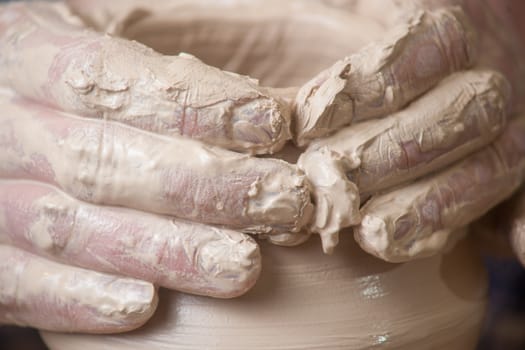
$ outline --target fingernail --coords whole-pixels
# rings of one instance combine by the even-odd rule
[[[205,277],[214,296],[221,297],[234,297],[242,294],[253,286],[259,275],[261,268],[261,256],[259,248],[256,242],[249,236],[233,231],[230,233],[225,230],[221,230],[221,238],[211,240],[201,247],[198,254],[198,265],[202,273]]]

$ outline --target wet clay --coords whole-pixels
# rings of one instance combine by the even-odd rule
[[[260,280],[248,294],[232,300],[217,300],[161,290],[158,310],[151,322],[138,331],[114,336],[94,336],[48,333],[42,334],[51,350],[81,350],[93,348],[109,350],[132,349],[186,350],[191,349],[357,349],[369,349],[373,348],[415,350],[424,348],[468,350],[474,349],[483,317],[486,293],[486,277],[479,259],[473,251],[471,242],[466,240],[444,255],[397,265],[385,263],[364,253],[347,233],[341,239],[341,248],[332,255],[325,255],[318,249],[319,239],[313,238],[299,249],[277,247],[262,243],[263,267]]]

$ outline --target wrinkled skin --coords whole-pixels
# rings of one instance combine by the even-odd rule
[[[355,41],[335,37],[342,43],[323,60],[324,67],[298,69],[305,74],[286,83],[286,70],[273,75],[254,68],[276,66],[270,55],[253,58],[242,44],[227,52],[237,60],[201,58],[198,48],[211,47],[204,41],[193,47],[191,39],[175,43],[171,51],[188,51],[204,61],[259,77],[263,83],[295,87],[286,91],[265,88],[248,79],[211,68],[195,58],[163,56],[139,44],[81,29],[86,26],[137,40],[163,53],[166,47],[133,31],[149,18],[174,16],[182,2],[196,17],[207,8],[212,17],[233,11],[229,6],[244,6],[260,16],[279,16],[256,9],[269,7],[267,1],[247,4],[174,0],[165,2],[72,0],[67,3],[81,19],[64,19],[47,5],[22,3],[0,9],[0,60],[0,84],[9,89],[0,100],[4,114],[0,117],[1,177],[0,188],[0,321],[53,330],[87,332],[118,332],[141,326],[153,312],[156,301],[154,285],[217,297],[233,297],[246,292],[257,280],[260,256],[255,240],[237,231],[285,236],[282,243],[302,241],[301,229],[311,228],[308,180],[296,166],[272,159],[250,157],[186,140],[180,134],[220,147],[255,154],[276,152],[290,136],[299,144],[328,142],[336,130],[356,128],[364,119],[369,124],[406,110],[409,102],[435,96],[435,86],[456,71],[475,68],[492,69],[504,75],[511,87],[498,88],[505,105],[497,110],[486,108],[485,113],[504,113],[504,120],[522,120],[520,100],[524,90],[522,26],[510,18],[520,12],[520,1],[318,1],[296,0],[288,3],[306,4],[303,11],[332,16],[342,27],[347,13],[375,24],[376,32],[355,34]],[[367,197],[380,199],[395,189],[395,196],[403,196],[403,184],[414,181],[455,191],[471,188],[466,199],[480,211],[465,222],[440,222],[450,208],[448,196],[432,201],[436,220],[429,220],[432,231],[455,230],[497,205],[505,196],[482,197],[477,186],[498,182],[502,193],[510,195],[523,181],[525,129],[501,127],[494,139],[506,146],[504,173],[494,171],[492,139],[481,142],[464,154],[418,173],[417,177],[403,175],[381,191],[367,186]],[[284,181],[275,193],[290,193],[290,197],[263,206],[262,214],[244,216],[256,182],[271,172]],[[127,295],[131,309],[116,305],[110,316],[93,304],[89,288],[100,289],[109,296]],[[168,157],[182,147],[193,158],[203,156],[221,169],[203,173],[193,171],[192,163]],[[402,32],[404,45],[383,57],[385,64],[365,65],[375,46],[384,47],[399,39]],[[324,91],[321,87],[331,79],[341,84],[340,92],[319,96],[320,109],[312,110],[309,99]],[[86,294],[72,295],[58,292],[63,285],[74,285],[84,275]],[[299,39],[254,24],[254,28],[282,39],[283,48]],[[120,69],[119,53],[133,58],[138,74]],[[247,29],[232,22],[230,38],[243,38]],[[154,160],[146,175],[134,173],[134,165]],[[305,123],[305,115],[328,116],[325,124]],[[409,163],[425,163],[429,155],[412,151]],[[447,158],[448,148],[438,143],[427,151]],[[62,166],[74,155],[83,155],[84,163]],[[279,62],[286,63],[287,54],[270,47],[262,51],[281,54]],[[17,290],[33,285],[42,286],[33,293],[21,293]],[[320,44],[312,45],[304,38],[300,46],[322,51]],[[407,29],[419,17],[423,27],[413,31]],[[389,156],[376,169],[391,169]],[[461,173],[462,184],[450,184],[458,178],[444,175]],[[314,205],[320,204],[315,185],[312,189]],[[258,59],[256,66],[244,65],[242,60]],[[201,75],[180,74],[200,68]],[[289,221],[278,217],[285,207]],[[360,224],[359,220],[337,224],[344,226]],[[302,137],[311,124],[312,137]],[[42,319],[43,309],[55,319]],[[344,170],[337,180],[348,181]],[[183,37],[185,27],[173,29]],[[223,158],[233,159],[226,166],[220,162]],[[230,224],[230,229],[208,226]],[[114,164],[99,171],[109,160]],[[360,49],[369,40],[373,46]],[[147,181],[149,175],[161,183]],[[280,24],[289,20],[281,14]],[[401,135],[399,127],[390,132]],[[133,149],[133,154],[119,151]]]

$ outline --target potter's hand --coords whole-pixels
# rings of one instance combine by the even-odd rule
[[[269,151],[280,146],[287,136],[288,120],[286,108],[251,80],[208,67],[194,58],[162,56],[137,43],[117,39],[85,29],[60,4],[16,3],[0,8],[0,83],[4,88],[0,94],[0,277],[0,321],[34,326],[42,329],[94,332],[113,332],[137,327],[149,317],[155,308],[156,295],[153,284],[188,292],[219,297],[232,297],[243,293],[254,284],[260,270],[260,256],[257,244],[243,233],[202,225],[206,223],[267,235],[297,231],[307,219],[311,207],[306,180],[294,166],[279,160],[254,158],[176,136],[186,134],[212,143],[255,152]],[[196,224],[160,215],[192,220]]]
[[[322,234],[325,251],[331,251],[337,242],[337,233],[341,227],[361,224],[356,230],[356,237],[365,249],[386,260],[400,261],[439,252],[456,228],[466,225],[515,190],[521,181],[522,157],[521,138],[524,134],[520,122],[516,121],[506,130],[507,110],[517,111],[515,98],[523,92],[523,67],[514,51],[521,50],[508,29],[505,41],[500,39],[499,28],[507,27],[494,23],[489,6],[466,6],[458,1],[392,1],[376,0],[351,1],[309,0],[271,1],[221,1],[199,0],[191,3],[175,0],[155,3],[142,0],[118,1],[69,0],[74,9],[92,25],[144,41],[153,46],[174,51],[180,46],[205,53],[219,65],[264,75],[265,81],[285,83],[290,77],[292,82],[308,66],[332,56],[336,59],[345,55],[371,36],[382,39],[338,62],[301,87],[295,101],[295,139],[301,145],[313,142],[298,162],[313,184],[317,212],[310,229]],[[223,46],[211,51],[209,43],[197,33],[214,33],[224,29],[223,35],[211,35]],[[313,50],[310,38],[302,43],[300,32],[305,32],[317,39]],[[276,52],[259,64],[248,65],[246,61],[256,61],[267,52]],[[324,140],[318,140],[351,123],[348,128]],[[359,212],[360,201],[371,197],[369,203]],[[502,75],[486,68],[507,73],[512,89]],[[320,26],[325,35],[316,33],[315,26]],[[412,187],[405,185],[424,177]],[[286,73],[291,64],[293,74]]]
[[[512,194],[522,183],[525,163],[525,126],[523,116],[507,123],[507,112],[518,113],[517,103],[523,91],[523,55],[516,56],[523,48],[509,24],[497,25],[490,16],[493,11],[484,1],[481,8],[457,6],[450,7],[451,1],[424,1],[402,2],[377,2],[360,1],[341,5],[345,11],[361,11],[368,6],[367,15],[385,23],[385,37],[337,63],[303,86],[297,97],[297,139],[301,145],[353,123],[337,134],[312,143],[298,162],[316,186],[315,194],[317,213],[312,229],[324,236],[324,249],[330,251],[337,242],[336,233],[340,227],[356,224],[355,237],[365,250],[385,260],[402,261],[433,254],[442,250],[452,232],[474,220]],[[503,76],[485,68],[495,69],[507,74],[512,90]],[[360,199],[369,201],[358,212]],[[497,36],[505,36],[506,40],[493,40]],[[472,67],[476,70],[453,73]]]

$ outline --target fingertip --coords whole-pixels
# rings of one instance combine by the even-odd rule
[[[151,283],[130,278],[117,278],[105,286],[102,282],[96,289],[104,291],[108,296],[102,295],[99,300],[93,300],[88,306],[94,309],[99,319],[101,320],[99,328],[95,333],[105,333],[126,332],[140,327],[146,323],[154,313],[158,304],[158,297],[157,288]]]
[[[232,135],[232,140],[237,146],[227,148],[236,149],[255,154],[270,154],[279,150],[284,146],[285,142],[291,138],[290,125],[291,118],[290,113],[290,109],[285,102],[276,97],[267,97],[261,96],[246,102],[245,102],[234,108],[231,119]]]
[[[387,222],[382,218],[377,216],[365,214],[360,224],[354,227],[354,237],[359,246],[368,253],[384,260],[388,260],[384,254],[389,248],[391,244],[390,234]]]
[[[204,285],[197,287],[196,293],[219,298],[231,298],[239,296],[245,293],[254,286],[260,274],[262,259],[260,248],[253,238],[237,232],[224,230],[221,232],[222,238],[208,241],[199,248],[197,254],[196,263],[200,271],[201,277],[205,280]]]

